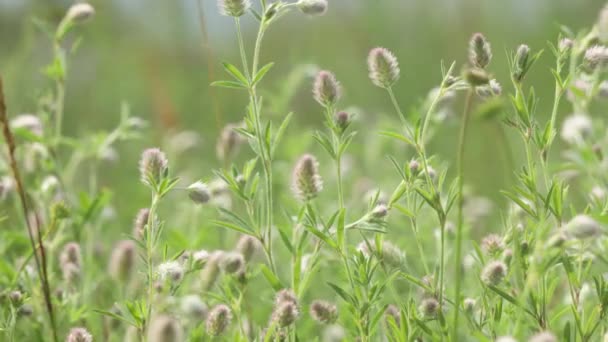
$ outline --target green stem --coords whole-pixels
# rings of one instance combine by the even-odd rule
[[[251,109],[253,112],[254,127],[260,156],[264,171],[266,189],[265,196],[265,225],[266,231],[263,235],[263,240],[268,261],[273,272],[276,273],[276,269],[273,256],[272,245],[272,237],[271,235],[273,223],[272,213],[273,207],[273,192],[271,160],[271,151],[266,151],[265,147],[261,122],[261,118],[256,91],[256,85],[251,85],[249,91],[249,98]],[[237,18],[235,22],[240,53],[245,73],[250,83],[257,73],[260,50],[266,24],[264,21],[261,22],[259,28],[255,44],[251,74],[249,74],[246,54],[239,19]]]
[[[467,129],[469,122],[470,111],[473,93],[473,88],[469,88],[465,102],[463,117],[460,129],[458,147],[457,161],[458,177],[458,212],[456,237],[455,268],[455,283],[454,287],[455,305],[452,337],[454,341],[458,340],[458,334],[460,306],[462,274],[461,269],[461,261],[464,219],[463,217],[464,199],[463,191],[464,187],[464,164],[465,144]]]
[[[148,219],[144,233],[146,245],[146,256],[148,279],[147,319],[146,324],[151,319],[153,298],[154,290],[153,285],[154,271],[152,259],[153,258],[154,238],[154,234],[157,234],[154,230],[155,226],[155,220],[156,212],[160,196],[154,191],[150,208],[149,207]]]
[[[341,155],[338,155],[336,160],[337,166],[337,176],[339,204],[339,207],[341,211],[344,207],[344,200],[342,182],[342,176],[341,159]]]
[[[55,143],[57,147],[60,143],[62,131],[63,114],[64,110],[65,88],[64,79],[65,81],[65,74],[60,76],[60,78],[56,80],[55,84],[56,88],[55,101]],[[63,52],[59,41],[54,41],[53,47],[55,59],[61,61],[64,69],[64,74],[66,67],[66,62],[64,57],[63,59]]]
[[[240,20],[237,16],[235,19],[236,30],[241,60],[245,74],[246,77],[250,80],[251,80],[250,74],[249,74],[247,58],[246,51],[244,45],[243,37],[241,28],[240,24]]]
[[[415,139],[415,137],[408,124],[404,114],[402,112],[392,89],[392,88],[388,87],[390,88],[386,88],[392,103],[394,107],[397,112],[402,123],[411,139]]]

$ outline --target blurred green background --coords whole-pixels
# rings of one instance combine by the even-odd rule
[[[220,62],[224,60],[238,64],[233,21],[218,14],[215,0],[90,0],[96,9],[96,17],[77,31],[83,39],[71,61],[68,73],[65,124],[66,135],[84,136],[100,129],[110,130],[118,123],[121,102],[128,102],[132,114],[144,118],[151,124],[142,141],[118,145],[120,162],[103,164],[100,183],[114,190],[118,218],[127,226],[137,209],[148,202],[146,188],[130,185],[138,181],[137,160],[143,147],[163,145],[168,132],[191,130],[200,134],[202,145],[179,159],[170,161],[175,173],[187,169],[191,178],[210,178],[211,170],[221,167],[215,156],[215,143],[222,125],[241,120],[247,99],[239,92],[209,87],[211,81],[224,78]],[[269,93],[282,89],[291,71],[303,65],[313,65],[334,71],[346,91],[342,106],[361,108],[355,131],[384,125],[395,117],[385,93],[371,85],[367,77],[366,57],[370,47],[381,46],[391,49],[400,60],[402,76],[395,89],[403,108],[414,107],[439,82],[441,61],[463,63],[466,59],[467,43],[472,32],[483,32],[491,42],[495,56],[490,68],[505,89],[509,89],[506,52],[525,42],[534,50],[545,49],[548,41],[555,42],[562,24],[577,30],[592,25],[605,1],[601,0],[331,0],[327,16],[311,18],[292,12],[267,33],[262,53],[262,62],[275,61],[275,66],[261,87]],[[52,83],[40,72],[51,59],[51,43],[34,21],[56,26],[72,2],[56,0],[0,0],[0,71],[4,77],[10,115],[36,111],[38,98],[52,90]],[[471,131],[467,167],[477,194],[498,198],[497,189],[504,188],[512,174],[499,150],[492,123],[476,123]],[[321,124],[321,111],[310,95],[311,80],[309,76],[297,87],[285,107],[295,113],[286,147],[288,155],[309,150],[323,154],[312,139],[300,139],[301,134]],[[552,54],[547,50],[527,82],[537,89],[541,99],[540,115],[546,116],[553,92],[553,82],[549,69],[554,63]],[[382,156],[364,154],[373,140],[357,140],[353,148],[359,155],[358,173],[373,178],[383,177],[378,168],[390,170],[390,163]],[[454,160],[457,125],[455,119],[439,129],[430,147],[431,152],[451,164]],[[244,25],[249,49],[255,37],[255,22],[248,16]],[[395,148],[399,160],[408,160],[414,152]],[[294,160],[278,161],[277,169],[287,171]],[[270,110],[263,113],[277,122],[287,113],[274,113]],[[517,159],[520,148],[512,147]]]

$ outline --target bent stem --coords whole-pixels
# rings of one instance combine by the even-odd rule
[[[455,304],[453,330],[453,340],[458,340],[458,330],[460,306],[460,295],[462,278],[461,271],[461,262],[463,231],[463,227],[464,223],[463,216],[464,198],[463,194],[464,182],[464,165],[465,143],[466,135],[469,122],[470,111],[473,93],[473,89],[471,86],[467,93],[461,126],[459,136],[457,160],[458,178],[458,210],[456,238],[455,265],[455,283],[454,288]]]

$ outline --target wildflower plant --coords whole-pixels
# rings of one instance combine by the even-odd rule
[[[358,57],[360,71],[370,79],[364,85],[341,82],[345,74],[315,67],[299,68],[287,76],[289,88],[273,91],[275,65],[285,68],[285,62],[265,62],[264,39],[277,22],[288,15],[305,15],[319,21],[331,9],[327,0],[274,1],[218,0],[217,10],[222,20],[233,24],[238,60],[221,63],[227,78],[211,82],[237,102],[244,101],[242,121],[222,126],[214,147],[218,169],[196,168],[192,176],[184,172],[178,155],[190,156],[188,136],[142,150],[138,160],[126,161],[132,186],[146,195],[149,200],[133,201],[133,208],[113,208],[114,196],[100,181],[105,162],[116,160],[118,143],[141,138],[145,126],[124,103],[115,129],[93,135],[67,136],[63,129],[69,61],[78,46],[72,40],[95,16],[104,15],[85,2],[72,5],[49,35],[53,59],[43,70],[52,87],[36,112],[13,117],[0,79],[0,120],[4,142],[0,162],[0,192],[2,235],[0,247],[8,259],[0,263],[0,340],[18,340],[237,341],[461,341],[473,338],[482,341],[596,341],[608,335],[608,284],[605,273],[608,200],[605,156],[606,126],[595,114],[608,93],[607,7],[602,9],[592,29],[576,33],[564,27],[546,49],[522,43],[507,49],[507,80],[500,78],[499,40],[476,32],[460,44],[464,64],[438,62],[434,88],[420,102],[405,109],[399,85],[418,77],[400,51],[377,46]],[[479,197],[466,162],[470,157],[472,129],[479,121],[496,130],[497,152],[507,160],[512,179],[499,194],[503,202]],[[369,114],[354,107],[349,95],[358,86],[379,97],[392,114],[377,126],[361,127]],[[553,96],[545,114],[531,76],[543,72],[541,56],[552,57]],[[295,126],[300,109],[287,113],[296,94],[311,105],[306,115],[320,127],[310,134]],[[435,139],[452,123],[458,124],[458,134],[449,157],[435,146]],[[362,161],[361,144],[373,154],[371,170]],[[111,217],[129,210],[126,226]],[[115,196],[130,196],[130,189],[117,189]],[[247,40],[250,28],[258,30],[252,43]],[[491,210],[498,219],[488,224]]]

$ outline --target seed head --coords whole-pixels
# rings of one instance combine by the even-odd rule
[[[206,263],[209,258],[210,253],[206,250],[200,250],[193,252],[190,256],[195,266],[202,266]]]
[[[417,175],[420,170],[420,163],[416,160],[414,159],[409,162],[408,167],[412,175]]]
[[[10,121],[10,125],[11,129],[16,130],[22,129],[26,130],[35,135],[41,137],[43,134],[43,126],[42,122],[36,115],[30,114],[20,114]]]
[[[13,305],[18,306],[20,305],[23,299],[23,297],[22,293],[18,290],[14,290],[9,293],[9,298],[11,302]]]
[[[313,16],[322,16],[327,12],[328,4],[327,0],[300,0],[296,3],[298,8],[302,13]]]
[[[32,306],[28,304],[23,304],[25,305],[20,306],[17,312],[20,317],[28,317],[33,315],[34,311]]]
[[[142,154],[139,164],[140,176],[141,181],[146,185],[153,186],[161,181],[168,176],[168,161],[165,154],[159,148],[151,148],[145,150]]]
[[[62,264],[61,267],[62,274],[64,279],[68,284],[72,284],[79,280],[80,278],[81,272],[81,268],[72,263],[68,263],[66,264]]]
[[[389,88],[399,79],[400,71],[397,59],[392,52],[387,49],[380,47],[378,47],[371,50],[368,56],[368,62],[369,76],[373,84],[382,88]]]
[[[220,262],[222,258],[223,252],[217,251],[209,255],[206,262],[205,266],[201,273],[201,287],[204,292],[209,291],[214,285],[218,279],[220,274]]]
[[[400,319],[401,317],[399,308],[395,305],[391,304],[386,307],[384,314],[385,318],[388,322],[390,318],[392,318],[397,326],[400,326]]]
[[[556,336],[550,332],[548,331],[543,331],[545,332],[540,332],[530,337],[529,342],[557,342],[558,340]]]
[[[584,56],[584,60],[586,65],[590,70],[603,69],[608,67],[608,47],[600,45],[596,45],[587,49]]]
[[[484,69],[474,68],[470,68],[465,70],[463,78],[465,79],[470,86],[477,87],[486,85],[490,82],[490,77]]]
[[[66,341],[69,342],[92,342],[93,338],[91,334],[90,334],[88,330],[82,327],[77,327],[71,329],[68,336],[67,337]]]
[[[388,208],[386,205],[382,204],[378,204],[372,211],[372,217],[375,219],[381,219],[385,218],[388,214]]]
[[[529,61],[530,48],[527,45],[523,44],[518,47],[514,60],[513,71],[513,77],[518,81],[522,81],[526,73],[530,66]]]
[[[272,316],[272,320],[280,327],[286,327],[294,323],[298,319],[299,313],[298,308],[296,303],[289,301],[284,301],[276,306],[273,312]]]
[[[293,303],[297,305],[298,301],[297,297],[293,291],[289,289],[283,289],[278,292],[277,293],[275,299],[275,306],[279,306],[281,304],[285,302],[289,302]]]
[[[423,299],[420,305],[419,309],[423,316],[427,318],[432,318],[436,317],[440,309],[440,305],[438,301],[433,297],[430,297]]]
[[[316,101],[320,104],[325,107],[329,107],[333,106],[337,103],[341,96],[341,87],[340,83],[336,80],[335,75],[329,71],[323,70],[317,73],[313,87],[313,96]]]
[[[600,40],[604,43],[608,43],[608,4],[606,4],[600,12],[599,15],[597,24],[598,32],[598,36]]]
[[[243,139],[235,129],[240,126],[237,124],[227,124],[222,130],[218,139],[216,146],[216,150],[217,156],[221,161],[225,161],[231,159],[237,152],[240,146],[243,141]]]
[[[81,252],[80,245],[75,242],[69,242],[64,246],[60,256],[60,261],[61,265],[70,263],[76,265],[74,266],[80,267],[82,263]]]
[[[337,113],[336,112],[334,120],[336,127],[338,127],[341,132],[343,132],[347,129],[351,122],[351,119],[350,114],[344,111],[341,111]]]
[[[181,300],[180,307],[182,312],[188,317],[196,321],[203,320],[207,317],[208,309],[207,305],[202,301],[198,295],[186,295]]]
[[[496,234],[490,234],[483,238],[481,244],[483,251],[490,255],[495,255],[499,253],[504,249],[504,245],[502,237]]]
[[[236,273],[244,268],[245,262],[243,255],[237,252],[230,252],[224,254],[221,261],[221,268],[227,273],[232,274]]]
[[[308,201],[316,197],[323,187],[323,183],[318,170],[318,161],[313,155],[305,154],[298,161],[293,171],[292,178],[292,190],[295,196],[302,201]]]
[[[514,338],[510,336],[500,336],[494,341],[497,342],[516,342],[518,341]]]
[[[326,324],[330,324],[335,322],[338,316],[337,306],[334,304],[326,301],[320,300],[316,300],[311,303],[310,309],[310,314],[312,318],[318,322]]]
[[[382,262],[386,264],[387,266],[396,268],[400,267],[403,263],[405,256],[403,252],[396,246],[389,242],[384,241],[382,245],[382,249],[381,258]]]
[[[558,47],[559,51],[564,52],[571,49],[572,48],[574,44],[572,40],[569,38],[562,38],[559,42]]]
[[[325,342],[342,342],[346,340],[346,333],[345,328],[338,324],[331,324],[333,325],[328,325],[323,331],[323,337],[322,341]]]
[[[491,46],[483,34],[479,33],[475,33],[471,38],[469,45],[469,62],[472,67],[484,69],[488,66],[492,58]]]
[[[203,182],[198,181],[188,186],[187,191],[188,189],[188,195],[193,202],[197,204],[205,204],[211,200],[211,193],[209,187]]]
[[[375,244],[373,243],[368,244],[365,240],[358,245],[357,250],[361,252],[366,257],[370,258],[373,254],[387,266],[391,267],[396,268],[400,267],[403,263],[405,256],[403,252],[398,247],[387,241],[382,242],[382,250],[380,253],[377,249]]]
[[[475,308],[476,304],[476,300],[472,298],[465,298],[463,301],[463,303],[464,311],[469,314],[473,313],[473,311]]]
[[[253,237],[248,235],[243,235],[239,240],[236,247],[236,251],[240,253],[248,263],[251,259],[260,248],[259,241]]]
[[[137,255],[135,242],[131,240],[122,240],[114,248],[112,252],[109,267],[109,274],[115,279],[119,281],[125,282],[130,279],[134,269],[134,265]]]
[[[214,337],[222,335],[230,324],[232,319],[232,314],[230,310],[226,305],[221,304],[214,307],[210,312],[207,318],[206,323],[206,330],[209,335]]]
[[[501,261],[490,261],[484,268],[481,275],[482,281],[488,285],[495,286],[499,284],[503,281],[507,274],[507,266]]]
[[[182,265],[177,261],[169,261],[158,265],[157,273],[161,281],[168,281],[172,283],[177,283],[181,281],[184,274],[184,270]]]
[[[487,85],[480,86],[475,89],[477,94],[481,97],[484,98],[490,98],[496,96],[500,96],[502,92],[502,88],[499,82],[494,79],[491,79]]]
[[[134,236],[139,239],[143,238],[145,234],[145,230],[148,223],[150,210],[147,208],[142,208],[138,212],[134,221],[133,232],[133,236]]]
[[[563,122],[560,134],[562,139],[566,142],[570,144],[582,144],[586,138],[587,138],[592,134],[593,128],[592,122],[590,118],[586,114],[578,113],[574,113],[567,117]]]
[[[245,14],[247,10],[252,6],[250,0],[218,0],[218,7],[221,14],[226,16],[239,17]]]
[[[67,12],[64,20],[71,23],[76,24],[81,24],[87,21],[94,16],[95,12],[94,8],[90,4],[86,3],[77,3],[72,5]]]
[[[178,322],[173,318],[167,315],[162,314],[153,318],[148,329],[148,342],[182,342],[182,330]]]
[[[598,236],[602,233],[602,228],[600,224],[595,220],[587,215],[582,214],[576,216],[566,225],[565,230],[567,234],[575,238],[580,239],[585,239],[594,238]]]

